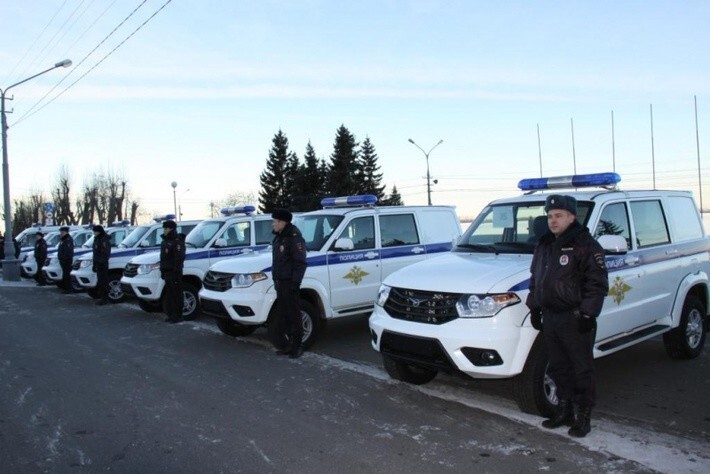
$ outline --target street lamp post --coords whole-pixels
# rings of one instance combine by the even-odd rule
[[[5,104],[7,91],[14,87],[26,82],[59,67],[69,67],[73,63],[68,59],[65,60],[58,62],[52,67],[23,80],[11,85],[4,89],[0,89],[0,126],[2,129],[2,156],[3,160],[2,164],[4,193],[3,199],[5,218],[5,240],[4,244],[5,258],[2,264],[4,281],[20,281],[20,261],[15,258],[15,252],[13,240],[13,231],[10,192],[9,168],[7,144],[7,122]]]
[[[431,184],[429,164],[429,154],[438,146],[443,143],[443,139],[437,143],[427,152],[418,145],[411,137],[408,141],[420,149],[425,156],[426,160],[427,172],[426,176],[427,182],[427,191],[428,205],[430,206],[432,205],[431,196]]]
[[[176,217],[177,219],[177,208],[176,191],[177,183],[178,182],[175,181],[171,182],[171,186],[173,189],[174,209],[174,214]]]
[[[176,220],[181,221],[182,219],[181,201],[183,196],[188,192],[190,191],[189,187],[188,189],[181,193],[181,197],[178,200],[178,213],[176,217]]]

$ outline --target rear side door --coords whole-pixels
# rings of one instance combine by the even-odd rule
[[[381,247],[382,273],[383,279],[396,270],[426,259],[426,248],[422,241],[422,237],[413,212],[397,213],[378,214],[378,218],[380,234],[379,242]]]

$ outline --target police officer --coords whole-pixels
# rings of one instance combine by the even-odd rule
[[[69,227],[64,226],[59,228],[60,234],[60,239],[57,253],[57,257],[62,270],[62,280],[60,286],[64,293],[72,293],[71,277],[70,273],[74,255],[74,243],[73,238],[69,233]]]
[[[290,342],[289,346],[277,352],[280,354],[286,354],[295,359],[300,357],[303,352],[302,344],[303,334],[303,329],[299,298],[300,286],[307,267],[305,242],[299,229],[292,224],[292,213],[285,209],[275,209],[272,214],[272,226],[275,237],[272,243],[272,253],[273,257],[272,272],[277,295],[280,321],[276,322],[279,326],[284,328]]]
[[[160,265],[161,277],[165,283],[165,299],[164,310],[167,316],[165,321],[171,323],[176,323],[182,321],[182,314],[184,303],[184,298],[182,284],[182,278],[185,254],[184,235],[177,233],[175,220],[168,220],[163,223],[163,241],[161,242]]]
[[[603,250],[587,229],[576,220],[577,203],[574,197],[565,195],[551,195],[546,198],[545,208],[550,232],[542,236],[535,250],[531,267],[530,291],[526,303],[531,311],[531,323],[536,329],[541,331],[549,359],[548,374],[556,384],[559,403],[557,414],[542,422],[545,428],[556,428],[564,425],[571,426],[568,432],[571,436],[584,437],[590,432],[591,410],[595,403],[595,383],[593,369],[593,347],[596,330],[596,318],[601,311],[604,299],[608,293],[608,277]]]
[[[34,248],[34,256],[37,266],[37,271],[34,277],[36,281],[37,286],[44,286],[47,284],[41,269],[47,257],[47,245],[42,232],[36,232],[36,240]]]
[[[94,234],[94,241],[92,249],[93,255],[93,265],[92,269],[97,275],[97,288],[99,299],[96,303],[98,305],[104,305],[108,303],[108,266],[111,250],[110,239],[101,225],[95,225],[92,230]]]

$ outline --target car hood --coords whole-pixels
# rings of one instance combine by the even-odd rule
[[[389,275],[383,282],[389,286],[427,291],[435,291],[459,293],[498,293],[528,289],[532,255],[522,254],[509,254],[467,253],[451,252],[403,268]]]
[[[160,251],[151,251],[153,252],[148,252],[144,254],[138,255],[132,258],[129,262],[130,263],[138,265],[149,264],[154,264],[160,261]]]
[[[272,257],[271,253],[253,253],[223,260],[216,263],[210,267],[210,271],[229,273],[252,273],[266,271],[271,271]]]

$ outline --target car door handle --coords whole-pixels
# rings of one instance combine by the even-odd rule
[[[669,256],[678,254],[678,250],[676,249],[665,250],[665,254]]]
[[[363,255],[369,259],[373,259],[377,257],[378,255],[378,253],[371,251]]]
[[[638,263],[639,261],[639,257],[633,256],[628,256],[630,257],[626,257],[624,261],[627,265],[634,265]]]
[[[412,249],[412,253],[419,254],[425,251],[425,249],[421,247],[415,247]]]

